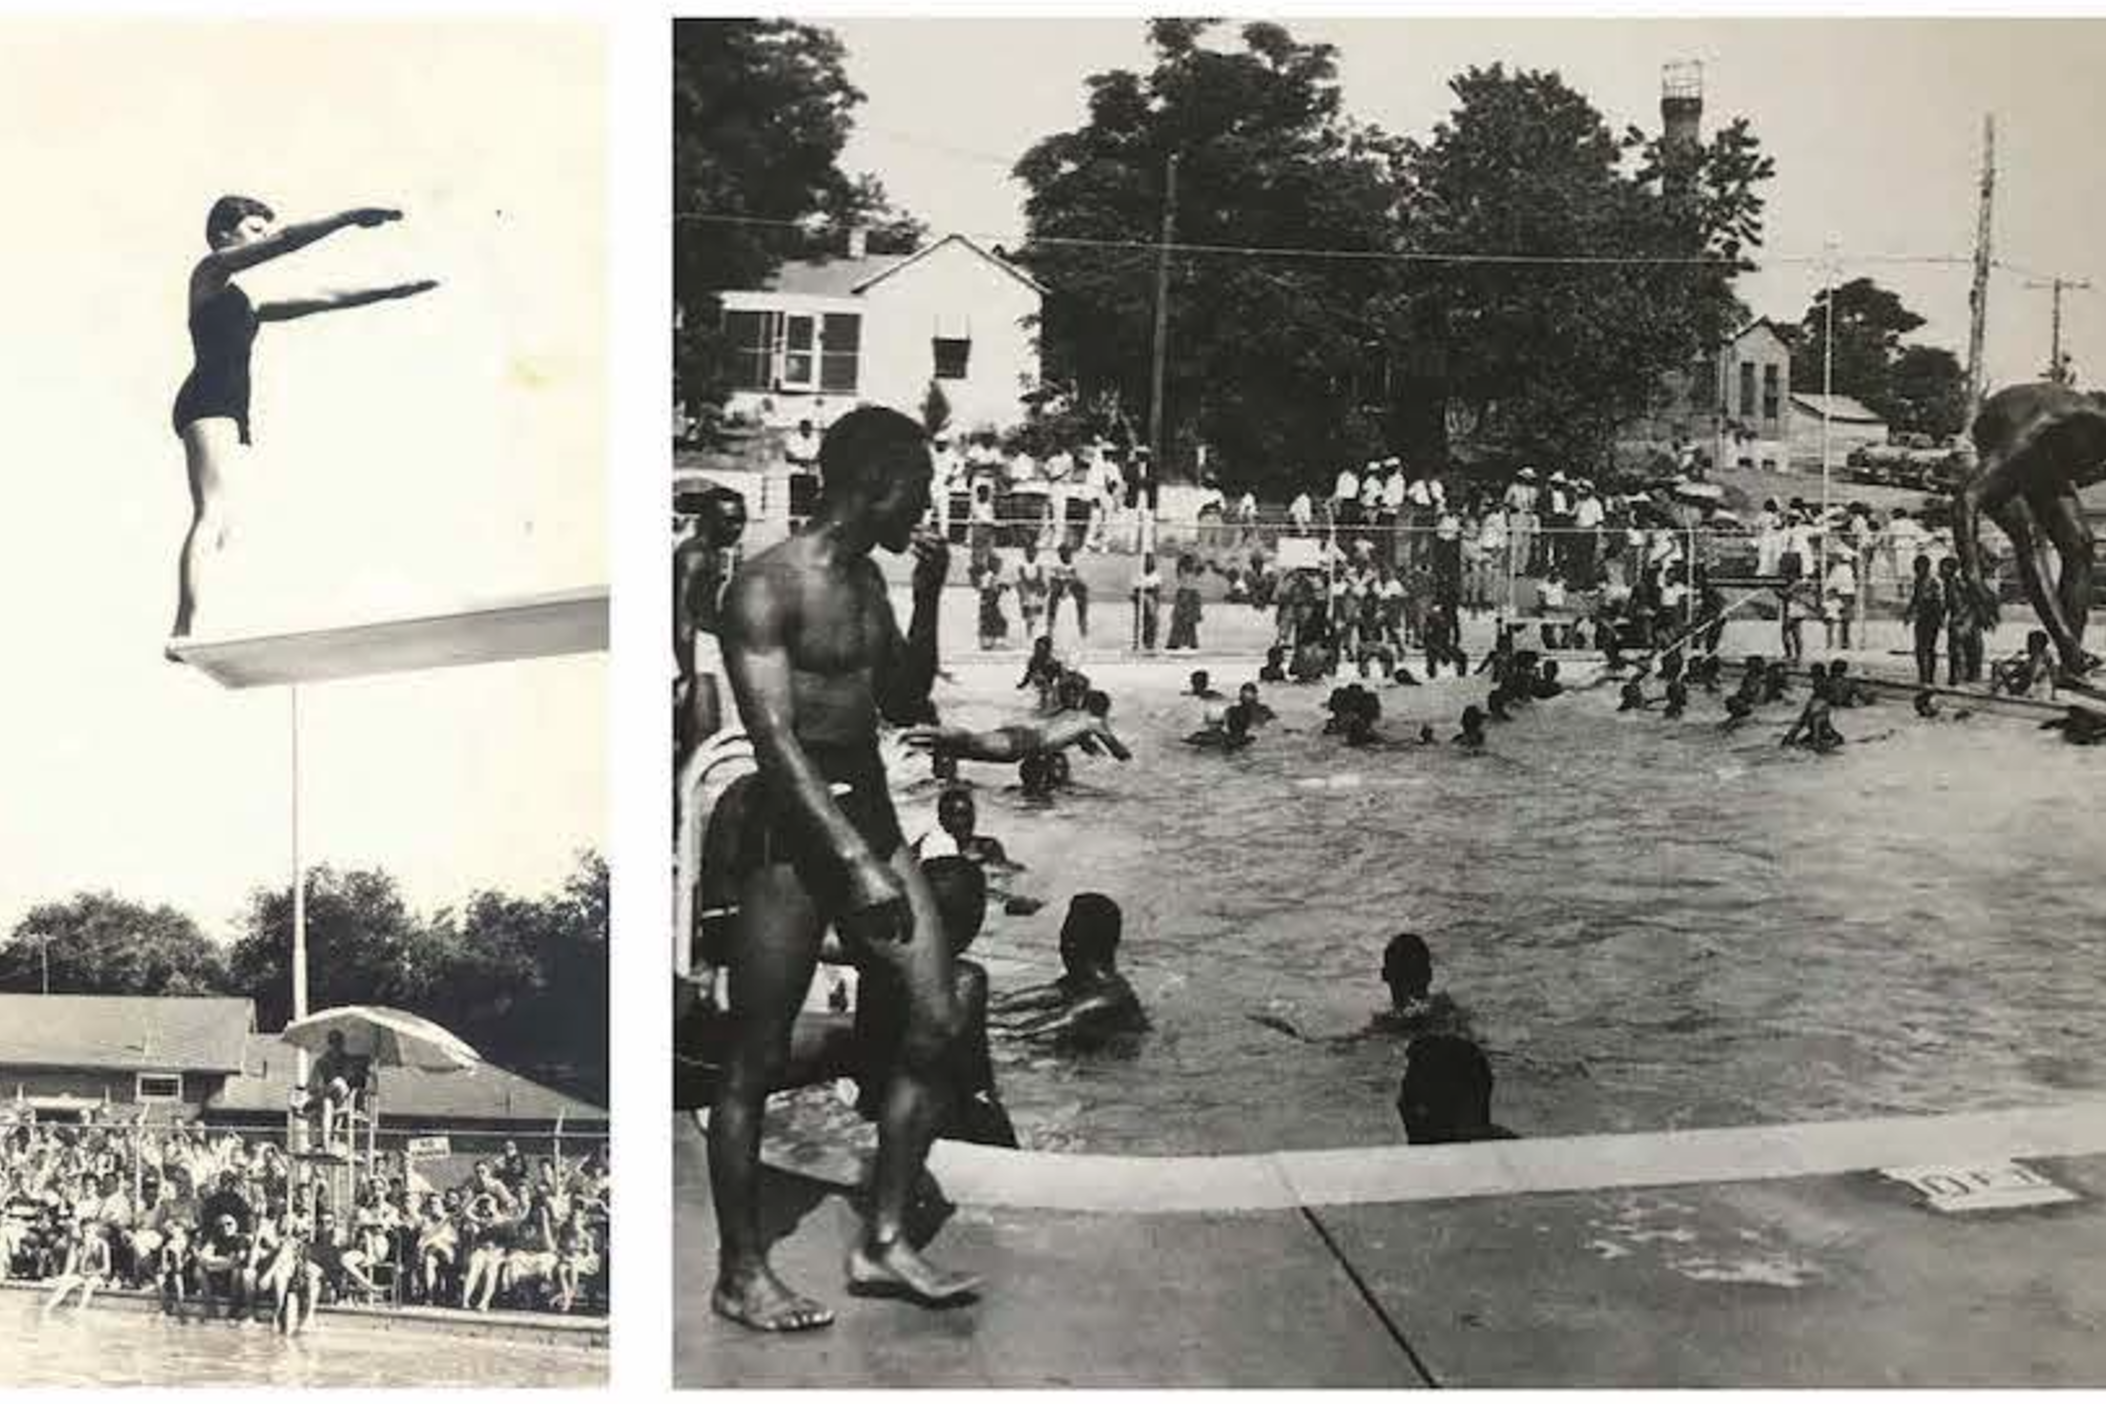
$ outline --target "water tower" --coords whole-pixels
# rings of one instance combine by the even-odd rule
[[[1702,95],[1702,62],[1692,60],[1663,64],[1660,108],[1663,122],[1663,136],[1671,148],[1685,152],[1701,145]]]

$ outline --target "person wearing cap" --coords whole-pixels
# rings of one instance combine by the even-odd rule
[[[1361,516],[1363,524],[1379,524],[1383,503],[1383,481],[1380,461],[1370,461],[1363,472],[1360,485]]]
[[[1014,1037],[1049,1041],[1064,1048],[1081,1051],[1146,1030],[1148,1019],[1136,992],[1116,966],[1124,919],[1118,903],[1103,893],[1083,892],[1072,899],[1060,932],[1059,950],[1064,972],[1054,981],[1005,994],[989,1002],[989,1023]]]
[[[1601,530],[1605,517],[1605,510],[1591,480],[1581,478],[1577,484],[1573,515],[1573,525],[1577,534],[1572,539],[1568,554],[1568,575],[1582,588],[1590,588],[1593,584]]]
[[[1288,514],[1292,535],[1307,535],[1310,531],[1313,519],[1313,505],[1310,494],[1305,490],[1297,493],[1289,505]]]

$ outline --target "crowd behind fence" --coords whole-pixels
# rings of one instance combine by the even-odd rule
[[[1809,522],[1769,523],[1756,530],[1667,521],[1592,528],[1516,527],[1510,513],[1489,513],[1432,527],[1375,526],[1315,527],[1202,519],[1139,521],[1130,535],[1097,545],[1072,525],[1041,518],[954,525],[950,534],[968,561],[963,583],[980,594],[983,648],[1011,641],[1004,612],[1015,609],[1025,641],[1057,624],[1064,606],[1083,612],[1131,603],[1136,647],[1192,647],[1203,600],[1274,608],[1284,580],[1317,576],[1334,612],[1353,610],[1368,593],[1402,601],[1407,620],[1442,602],[1466,614],[1552,620],[1631,612],[1692,621],[1725,592],[1740,590],[1736,610],[1762,618],[1788,614],[1841,626],[1901,611],[1919,555],[1935,566],[1955,554],[1950,527],[1929,527],[1911,513],[1875,519],[1845,512],[1825,530]],[[2004,543],[1985,532],[1989,572],[2000,576]]]
[[[288,1154],[270,1136],[191,1125],[67,1125],[18,1118],[0,1130],[0,1278],[154,1292],[171,1311],[196,1303],[246,1315],[306,1286],[324,1302],[603,1313],[607,1305],[610,1184],[604,1140],[569,1139],[574,1155],[531,1156],[511,1140],[500,1154],[475,1161],[463,1182],[442,1189],[408,1155],[386,1156],[356,1179]]]

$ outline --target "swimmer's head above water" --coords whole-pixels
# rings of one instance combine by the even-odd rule
[[[1415,933],[1405,932],[1391,938],[1384,949],[1381,978],[1389,990],[1393,1007],[1400,1008],[1425,1000],[1429,996],[1432,973],[1430,951],[1423,939]]]
[[[1112,967],[1122,938],[1123,914],[1117,902],[1105,894],[1084,891],[1072,898],[1059,935],[1059,951],[1064,967],[1070,971]]]
[[[977,820],[976,804],[971,791],[962,787],[945,790],[939,797],[937,805],[937,819],[939,827],[953,838],[961,842],[973,835]]]

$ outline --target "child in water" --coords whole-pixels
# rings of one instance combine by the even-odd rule
[[[1460,719],[1461,730],[1453,739],[1452,743],[1463,748],[1468,753],[1481,753],[1485,744],[1484,713],[1474,704],[1463,709]]]

